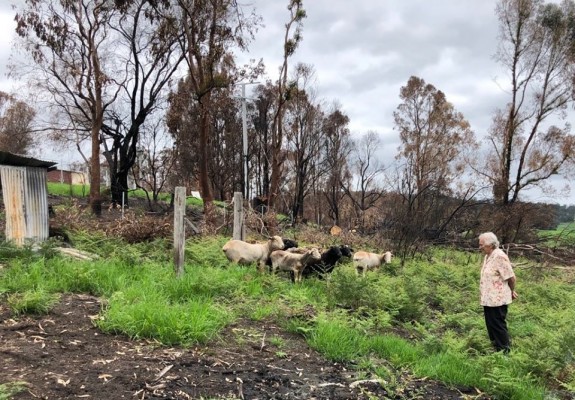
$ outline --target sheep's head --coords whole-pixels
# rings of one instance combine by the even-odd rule
[[[321,259],[321,254],[318,249],[314,247],[309,251],[310,257],[310,261],[320,261]]]
[[[354,251],[350,246],[346,245],[342,245],[341,244],[340,249],[342,256],[348,257],[352,257]]]
[[[331,258],[338,259],[342,257],[342,252],[340,248],[340,246],[331,246],[324,254],[323,258]]]
[[[279,236],[274,236],[269,238],[268,245],[270,251],[281,250],[284,248],[284,243],[281,237]]]
[[[284,246],[283,250],[287,250],[291,248],[296,248],[298,247],[298,243],[295,241],[290,239],[282,238],[283,242],[284,242]]]
[[[383,254],[383,259],[386,264],[392,263],[391,262],[393,254],[389,251],[388,251]]]

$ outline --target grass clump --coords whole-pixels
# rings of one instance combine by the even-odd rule
[[[223,327],[232,320],[232,316],[228,310],[219,306],[208,299],[200,298],[177,304],[169,304],[159,294],[149,293],[143,295],[137,291],[141,288],[134,288],[128,293],[118,292],[110,300],[104,316],[98,321],[98,325],[103,331],[113,333],[122,333],[136,339],[147,338],[155,339],[166,345],[189,345],[206,342],[214,338]],[[136,291],[139,295],[134,295]]]
[[[360,356],[365,354],[366,340],[364,336],[354,328],[350,327],[344,315],[322,314],[317,319],[315,323],[315,327],[307,339],[311,347],[319,351],[332,360],[338,362],[355,360]]]
[[[11,382],[0,384],[0,400],[11,400],[12,396],[16,395],[21,392],[25,391],[28,384],[22,381],[14,381],[16,382]]]
[[[12,313],[17,315],[26,314],[47,314],[59,300],[60,296],[54,293],[48,293],[44,288],[31,291],[26,291],[19,293],[13,293],[7,297],[7,302]]]

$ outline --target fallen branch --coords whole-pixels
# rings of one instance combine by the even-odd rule
[[[59,251],[62,254],[67,255],[74,258],[82,260],[88,260],[90,261],[96,259],[100,258],[99,257],[98,255],[79,250],[71,248],[59,247],[54,248]]]
[[[362,384],[369,383],[374,383],[381,384],[381,381],[378,379],[372,379],[370,380],[360,380],[352,382],[349,386],[351,388],[355,388],[360,385]]]

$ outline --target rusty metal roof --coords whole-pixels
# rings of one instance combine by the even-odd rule
[[[45,161],[23,155],[19,155],[3,151],[0,151],[0,165],[18,166],[39,167],[43,167],[50,171],[56,168],[57,163],[55,162]]]

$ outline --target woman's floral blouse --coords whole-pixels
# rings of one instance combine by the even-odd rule
[[[481,272],[480,286],[481,302],[481,306],[496,307],[512,303],[512,292],[508,284],[507,280],[515,275],[508,257],[502,249],[494,249],[491,254],[485,256]]]

